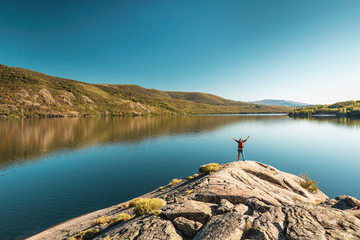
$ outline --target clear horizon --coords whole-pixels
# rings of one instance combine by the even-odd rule
[[[313,104],[329,104],[341,101],[359,100],[360,74],[360,1],[280,1],[272,2],[263,0],[249,1],[180,1],[107,1],[106,3],[98,1],[29,1],[20,0],[15,2],[2,2],[2,14],[0,18],[0,64],[24,68],[54,76],[92,83],[125,84],[135,84],[147,88],[170,91],[204,92],[239,101],[253,101],[267,99],[288,100]]]

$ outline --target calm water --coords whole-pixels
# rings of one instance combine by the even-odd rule
[[[252,136],[245,146],[245,154],[247,158],[269,164],[281,170],[295,174],[302,172],[309,172],[312,178],[318,181],[320,189],[331,198],[344,194],[360,198],[360,120],[342,118],[294,119],[279,115],[268,116],[238,115],[216,116],[156,117],[75,119],[44,119],[0,120],[0,239],[22,239],[70,218],[119,203],[130,199],[166,184],[174,178],[181,178],[194,174],[202,164],[213,162],[224,163],[237,159],[236,143],[229,136],[241,137]]]

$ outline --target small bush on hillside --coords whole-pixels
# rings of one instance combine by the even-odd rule
[[[130,215],[125,213],[122,213],[116,216],[116,217],[112,219],[109,226],[113,226],[119,224],[119,223],[127,221],[131,219],[131,216]]]
[[[117,206],[122,209],[124,208],[128,208],[130,206],[130,202],[124,202],[126,203],[122,203]]]
[[[139,201],[143,198],[136,198],[132,200],[131,201],[129,205],[130,207],[134,207],[138,202]]]
[[[93,226],[98,225],[106,224],[110,221],[111,217],[107,216],[102,216],[98,218],[93,221],[92,224]]]
[[[158,209],[157,210],[153,210],[149,213],[152,215],[156,216],[160,215],[162,211]]]
[[[299,177],[303,179],[302,180],[300,183],[301,186],[306,189],[311,193],[317,193],[319,190],[320,189],[316,186],[318,182],[314,181],[316,180],[311,180],[307,173],[301,173],[300,172]]]
[[[217,163],[212,163],[203,165],[199,168],[199,170],[200,173],[210,174],[214,172],[215,172],[221,168],[221,166]]]
[[[134,213],[138,216],[144,215],[150,212],[163,206],[164,204],[164,202],[160,199],[156,198],[152,198],[150,199],[142,199],[137,202],[134,207]]]
[[[197,173],[191,176],[186,177],[185,180],[189,180],[197,177],[200,175]]]
[[[174,179],[167,185],[171,186],[175,185],[183,181],[181,180],[183,179],[175,179],[177,178]]]
[[[99,229],[88,229],[90,230],[86,230],[76,234],[73,236],[67,239],[70,240],[89,240],[96,236],[100,231]]]

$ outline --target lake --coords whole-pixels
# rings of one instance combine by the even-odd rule
[[[174,178],[184,178],[197,172],[200,165],[213,162],[225,163],[237,160],[237,145],[230,137],[242,138],[251,137],[245,144],[245,159],[262,162],[273,166],[282,171],[296,174],[308,172],[311,178],[316,180],[321,191],[333,198],[339,195],[350,195],[360,199],[360,119],[326,118],[294,119],[284,115],[225,115],[205,116],[168,116],[121,118],[87,118],[0,120],[0,239],[23,239],[61,222],[74,217],[126,201],[167,184]]]

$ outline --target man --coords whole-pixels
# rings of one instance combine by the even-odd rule
[[[232,139],[238,143],[238,160],[239,162],[240,154],[241,152],[243,161],[245,161],[244,152],[244,144],[250,137],[249,135],[244,141],[241,137],[239,140],[236,140],[233,136]]]

